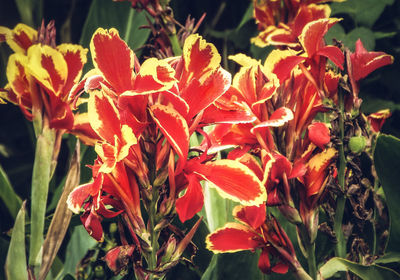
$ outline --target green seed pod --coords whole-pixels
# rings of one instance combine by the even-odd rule
[[[357,154],[362,153],[360,152],[364,151],[366,145],[366,141],[365,137],[361,136],[352,136],[349,141],[348,146],[352,153]]]

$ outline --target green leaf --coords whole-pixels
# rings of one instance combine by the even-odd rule
[[[398,250],[400,243],[400,203],[399,205],[400,197],[400,187],[399,183],[400,179],[399,173],[400,167],[400,139],[389,135],[380,135],[377,140],[374,156],[374,162],[376,171],[384,191],[388,208],[391,223],[390,230],[388,248],[394,250]]]
[[[339,3],[332,3],[331,6],[332,11],[331,15],[343,14],[341,13],[349,14],[353,19],[357,25],[361,25],[369,27],[372,27],[376,21],[380,16],[387,5],[393,4],[393,0],[378,1],[374,0],[349,0]]]
[[[12,233],[11,240],[7,256],[5,267],[7,279],[18,280],[24,280],[28,279],[27,266],[26,262],[25,239],[25,215],[26,211],[24,202],[21,207],[16,219]]]
[[[258,262],[259,254],[246,251],[241,252],[214,255],[211,261],[210,265],[203,275],[201,279],[202,280],[228,279],[232,280],[253,279],[251,280],[263,279],[267,279],[258,268]],[[288,279],[286,274],[284,279]]]
[[[338,272],[350,271],[359,277],[365,280],[379,280],[396,279],[400,279],[400,274],[391,269],[377,265],[373,265],[367,266],[352,262],[345,259],[335,257],[331,259],[323,265],[320,269],[321,276],[324,278],[329,278],[333,276]]]
[[[396,103],[391,100],[386,100],[372,97],[371,95],[367,95],[365,99],[363,96],[362,111],[365,113],[371,113],[384,109],[388,109],[392,112],[396,110],[400,110],[400,104]]]
[[[43,238],[44,224],[50,178],[53,150],[55,138],[55,131],[46,127],[38,136],[36,146],[35,159],[32,176],[31,215],[31,234],[29,256],[29,264],[32,266],[40,266],[41,259],[38,255],[43,243]]]
[[[99,0],[93,0],[85,23],[83,29],[80,44],[86,47],[88,47],[93,34],[99,27],[108,29],[113,27],[118,30],[121,38],[134,50],[144,45],[150,33],[150,29],[140,29],[141,26],[148,25],[144,11],[140,12],[131,8],[131,5],[129,1],[123,2],[119,2]]]
[[[84,257],[88,250],[92,248],[97,244],[96,240],[91,237],[87,232],[83,226],[76,226],[73,232],[70,240],[67,246],[65,258],[65,262],[63,270],[59,274],[56,279],[61,279],[68,274],[75,275],[76,267],[80,260]]]
[[[68,209],[67,200],[69,193],[79,184],[80,170],[80,153],[79,155],[80,147],[78,140],[75,150],[75,152],[71,160],[63,191],[56,208],[42,248],[43,255],[42,258],[43,262],[40,268],[39,279],[45,279],[52,266],[54,260],[63,241],[65,234],[66,233],[73,213]]]
[[[380,257],[373,262],[379,264],[396,263],[400,263],[400,252],[387,252],[381,257]]]
[[[241,21],[237,27],[236,30],[238,30],[249,21],[253,19],[253,9],[254,11],[253,3],[250,3],[241,20]]]
[[[220,196],[215,188],[210,188],[206,182],[204,184],[204,207],[206,214],[206,218],[207,222],[210,232],[212,232],[216,229],[224,226],[227,222],[234,221],[232,214],[232,210],[237,203],[231,201],[224,198]]]
[[[349,48],[353,52],[355,48],[355,44],[358,39],[362,39],[361,40],[365,48],[370,51],[374,50],[375,46],[375,40],[374,33],[369,29],[364,27],[360,27],[352,30],[343,38],[343,42],[345,46]]]
[[[16,194],[9,180],[7,175],[3,169],[0,164],[0,197],[9,211],[12,217],[15,219],[21,206],[22,202],[21,198]]]
[[[34,27],[33,14],[34,7],[38,2],[39,1],[25,0],[15,0],[16,5],[21,18],[21,21],[26,24],[32,27]]]

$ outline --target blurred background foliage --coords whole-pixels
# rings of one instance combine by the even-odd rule
[[[332,16],[343,18],[341,22],[332,28],[325,39],[339,39],[349,48],[353,50],[355,41],[360,38],[368,50],[382,51],[395,56],[394,64],[379,69],[362,82],[360,94],[363,101],[362,112],[369,113],[388,108],[392,111],[392,116],[384,125],[383,132],[400,137],[400,24],[400,1],[390,0],[347,0],[347,2],[331,4]],[[45,24],[54,19],[57,30],[57,43],[72,42],[88,48],[91,36],[97,27],[109,28],[114,27],[118,29],[122,37],[143,61],[151,52],[147,45],[152,43],[149,29],[141,28],[148,23],[145,13],[130,9],[130,2],[114,2],[110,0],[2,0],[0,6],[0,25],[12,28],[21,21],[37,29],[43,17]],[[250,38],[254,37],[258,32],[252,16],[252,6],[249,0],[205,0],[199,1],[171,0],[170,4],[176,20],[184,26],[188,15],[198,21],[205,12],[206,16],[198,31],[206,40],[215,44],[222,57],[222,65],[234,74],[236,65],[227,59],[229,55],[241,52],[263,61],[272,48],[261,49],[250,44]],[[0,105],[0,197],[3,201],[8,199],[6,188],[12,186],[17,195],[9,204],[16,204],[29,197],[34,153],[34,138],[31,123],[25,120],[18,107],[11,104]],[[53,276],[58,274],[63,279],[72,279],[78,262],[82,277],[90,275],[94,279],[109,279],[110,274],[103,262],[95,260],[114,245],[115,239],[115,225],[112,221],[104,226],[108,237],[103,244],[97,245],[80,225],[79,216],[74,216],[58,257],[53,268]],[[204,249],[204,237],[207,233],[207,228],[203,225],[194,241],[200,253],[195,260],[198,269],[187,270],[185,262],[172,270],[168,279],[198,279],[204,272],[203,279],[224,279],[227,272],[239,279],[251,278],[249,273],[259,273],[256,267],[257,258],[248,253],[225,255],[211,258],[211,253]],[[65,136],[56,173],[51,182],[48,204],[48,212],[52,213],[60,195],[70,155],[73,151],[74,139]],[[4,275],[3,266],[10,238],[8,232],[13,226],[15,216],[2,201],[0,207],[0,278]],[[84,166],[92,163],[95,156],[92,150],[82,147],[82,162],[81,183],[87,182],[90,177],[89,169]],[[0,88],[6,84],[6,64],[11,51],[5,43],[0,48]],[[223,204],[227,214],[232,206]],[[204,273],[211,260],[211,269]],[[91,68],[89,57],[87,69]]]

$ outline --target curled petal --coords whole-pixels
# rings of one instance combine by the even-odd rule
[[[32,45],[28,50],[28,68],[31,75],[35,77],[38,82],[42,85],[50,92],[56,95],[56,96],[60,96],[62,92],[67,79],[68,71],[68,66],[62,54],[57,50],[47,45]]]
[[[197,213],[202,209],[204,203],[203,192],[201,185],[197,176],[193,175],[187,176],[188,182],[186,193],[181,197],[177,199],[175,204],[176,210],[180,219],[182,223],[190,219]]]
[[[308,126],[308,134],[310,141],[320,148],[323,149],[330,141],[330,133],[329,129],[325,123],[317,122],[315,122]]]
[[[176,80],[174,77],[175,73],[174,69],[170,65],[164,61],[157,60],[156,58],[150,58],[145,61],[141,66],[139,74],[137,75],[132,89],[135,94],[146,94],[154,92],[167,90],[172,87]]]
[[[189,129],[185,119],[172,107],[159,104],[151,106],[150,111],[157,125],[163,133],[164,135],[175,150],[179,157],[179,161],[181,162],[181,166],[182,168],[187,159],[188,152],[189,146]]]
[[[325,44],[323,38],[324,36],[333,25],[340,21],[340,19],[334,18],[322,18],[308,23],[305,25],[300,36],[299,35],[299,40],[301,44],[306,52],[308,57],[312,57],[319,50],[324,47]]]
[[[360,39],[356,43],[355,53],[352,53],[350,56],[352,73],[350,73],[352,78],[356,81],[360,80],[368,75],[375,70],[386,65],[393,63],[393,57],[383,52],[368,52],[364,47]]]
[[[103,230],[101,225],[101,221],[102,219],[95,211],[91,210],[92,211],[87,211],[80,217],[81,221],[89,235],[93,237],[96,241],[102,242],[103,240]]]
[[[265,204],[261,204],[263,205],[255,206],[246,206],[240,205],[236,206],[233,210],[233,216],[240,221],[245,223],[247,224],[254,229],[260,228],[259,227],[263,224],[264,224],[266,217],[266,208]]]
[[[270,116],[270,119],[259,124],[252,128],[251,131],[254,134],[255,130],[267,127],[278,127],[282,126],[286,123],[294,118],[293,112],[289,109],[285,107],[282,107],[278,109]]]
[[[10,47],[15,53],[26,53],[29,47],[36,43],[37,39],[37,31],[34,29],[24,24],[20,23],[21,24],[17,24],[13,30],[4,27],[0,27],[0,37],[4,36],[7,43]]]
[[[308,169],[305,175],[305,183],[307,190],[307,196],[311,196],[320,193],[324,186],[327,180],[328,168],[332,163],[335,156],[336,156],[337,152],[334,148],[329,148],[314,156],[308,161],[307,166]]]

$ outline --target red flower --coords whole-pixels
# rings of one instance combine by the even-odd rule
[[[234,208],[233,215],[240,223],[228,223],[223,227],[208,235],[206,239],[207,248],[217,254],[220,253],[235,252],[245,250],[255,251],[256,249],[262,249],[258,265],[260,269],[263,273],[269,273],[274,272],[283,274],[287,272],[290,267],[294,268],[298,266],[298,262],[296,258],[293,246],[288,237],[274,217],[270,216],[266,216],[266,208],[264,204],[258,207],[254,206],[238,206]]]

